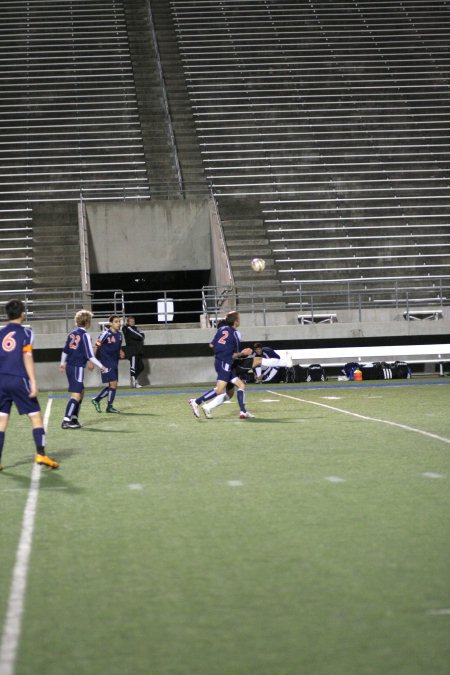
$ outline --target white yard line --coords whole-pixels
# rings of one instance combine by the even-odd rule
[[[266,390],[268,393],[283,397],[300,402],[326,408],[335,412],[339,412],[351,416],[368,421],[378,422],[399,428],[408,431],[420,434],[425,436],[445,443],[450,444],[450,438],[443,437],[417,428],[383,419],[367,416],[352,412],[333,406],[288,395],[277,391]]]
[[[0,648],[0,675],[14,675],[15,666],[21,632],[28,573],[37,508],[41,470],[41,466],[34,463],[31,478],[31,482],[25,507],[20,538],[16,554],[16,559],[12,577],[10,592]],[[44,417],[44,428],[47,428],[52,403],[52,399],[48,399]]]

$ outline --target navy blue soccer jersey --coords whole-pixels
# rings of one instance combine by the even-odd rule
[[[11,375],[28,378],[28,375],[25,369],[23,361],[23,353],[32,352],[32,346],[34,337],[31,329],[23,327],[21,324],[14,323],[10,323],[0,329],[0,376]]]
[[[276,351],[269,347],[263,347],[262,352],[262,356],[263,358],[267,358],[280,359],[279,355]]]
[[[77,327],[72,330],[67,337],[63,351],[67,356],[66,362],[68,366],[85,367],[88,360],[94,356],[91,337],[90,336],[83,327]]]
[[[98,349],[97,357],[101,360],[102,364],[108,368],[113,368],[117,366],[120,356],[120,352],[122,341],[122,334],[119,332],[114,332],[109,329],[105,329],[99,336],[96,342],[96,346]]]
[[[225,325],[218,329],[212,341],[215,357],[224,363],[232,364],[233,360],[233,354],[241,351],[240,340],[239,334],[233,327]]]

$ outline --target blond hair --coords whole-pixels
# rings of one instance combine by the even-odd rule
[[[75,324],[80,327],[85,327],[90,326],[93,314],[90,310],[82,309],[76,313],[75,318]]]

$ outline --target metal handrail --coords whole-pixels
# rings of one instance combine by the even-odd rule
[[[450,305],[450,276],[428,281],[421,277],[409,278],[403,287],[399,279],[383,288],[379,280],[354,282],[345,281],[334,283],[298,284],[296,289],[291,288],[280,296],[279,289],[261,291],[257,283],[237,286],[206,286],[195,289],[151,290],[125,291],[121,289],[112,289],[84,291],[80,289],[68,289],[64,291],[0,291],[0,303],[16,296],[25,302],[29,320],[72,320],[74,313],[83,307],[89,306],[95,314],[104,317],[114,313],[123,316],[133,314],[142,323],[158,323],[158,314],[164,316],[164,321],[159,323],[187,323],[198,322],[203,315],[216,320],[224,311],[223,307],[225,302],[243,312],[263,315],[265,323],[268,312],[316,313],[350,310],[357,312],[361,320],[363,310],[374,310],[380,308],[390,308],[410,314],[416,309],[432,307],[442,310]],[[174,304],[174,312],[158,311],[158,302]]]
[[[168,127],[169,136],[172,148],[178,184],[178,188],[180,195],[183,195],[183,181],[181,168],[178,156],[178,151],[175,136],[172,124],[172,116],[170,111],[165,82],[164,74],[160,56],[158,44],[151,6],[149,0],[146,0],[146,7],[152,41],[155,52],[158,76],[160,84],[161,95],[165,110]]]

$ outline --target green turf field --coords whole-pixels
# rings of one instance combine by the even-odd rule
[[[448,520],[450,505],[450,380],[442,379],[380,386],[355,383],[249,388],[247,405],[257,418],[239,421],[236,401],[217,408],[212,420],[194,418],[186,400],[205,388],[167,392],[160,390],[121,391],[115,402],[122,415],[96,414],[87,396],[81,414],[82,430],[60,430],[66,399],[61,394],[51,399],[47,452],[62,462],[59,472],[39,468],[38,499],[14,675],[447,675],[450,671],[450,531]],[[4,633],[13,572],[30,485],[33,446],[28,421],[13,415],[6,442],[0,484],[2,518],[0,536],[0,635]],[[0,675],[10,675],[5,665],[0,663]],[[40,395],[43,411],[48,400]]]

